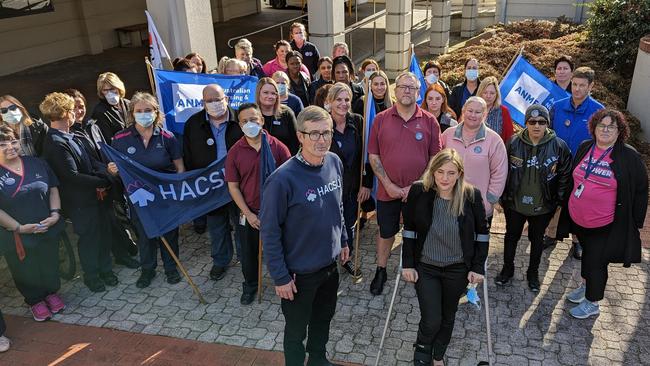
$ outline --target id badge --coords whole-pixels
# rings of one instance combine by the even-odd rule
[[[240,213],[239,221],[239,225],[244,226],[245,226],[246,222],[246,218],[244,214],[242,213]]]
[[[574,192],[574,196],[579,199],[584,189],[584,186],[581,182]]]

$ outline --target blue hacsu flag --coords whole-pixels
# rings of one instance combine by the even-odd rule
[[[415,74],[418,78],[420,82],[420,89],[418,98],[416,102],[418,105],[421,104],[425,94],[427,86],[426,85],[425,79],[414,52],[413,51],[410,63],[409,70],[411,73]]]
[[[203,109],[202,92],[204,87],[209,84],[218,84],[223,88],[232,108],[237,110],[241,104],[248,102],[254,103],[256,86],[258,81],[257,77],[245,75],[202,74],[174,71],[168,71],[155,69],[154,73],[161,106],[165,116],[165,121],[167,129],[175,133],[182,134],[185,121],[195,113]]]
[[[262,193],[264,189],[264,185],[266,180],[276,168],[276,163],[271,150],[270,145],[267,138],[266,133],[262,132],[262,140],[260,154],[260,203],[262,200]]]
[[[500,92],[502,96],[502,104],[508,108],[513,120],[523,126],[525,123],[525,112],[528,107],[533,104],[543,104],[549,111],[555,101],[568,97],[570,94],[550,80],[533,66],[520,54],[515,60],[500,85]]]
[[[231,201],[224,175],[225,158],[214,162],[205,168],[182,173],[159,173],[144,166],[106,144],[102,144],[102,151],[110,161],[114,162],[118,167],[128,200],[135,209],[148,238],[158,237],[184,223],[218,208]]]
[[[368,150],[368,146],[370,134],[376,115],[376,109],[372,92],[370,87],[368,90],[368,94],[366,97],[366,101],[364,115],[364,129],[363,158],[364,170],[363,174],[366,174],[365,170],[369,159]],[[373,183],[373,189],[371,193],[372,197],[376,197],[377,183],[377,179],[375,176]]]

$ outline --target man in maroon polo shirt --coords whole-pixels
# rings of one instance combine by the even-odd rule
[[[420,82],[414,74],[406,72],[399,75],[396,79],[395,95],[397,100],[394,106],[377,115],[373,123],[368,144],[369,160],[374,172],[380,183],[377,192],[377,220],[379,228],[379,236],[377,242],[377,267],[375,276],[370,287],[370,292],[374,295],[380,295],[387,279],[386,268],[392,245],[396,235],[400,229],[400,216],[412,183],[420,178],[425,170],[430,159],[441,150],[440,127],[434,116],[420,108],[416,103],[420,88]]]
[[[239,225],[243,225],[241,241],[241,258],[242,270],[244,278],[242,295],[240,301],[242,305],[248,305],[254,300],[258,285],[258,249],[260,221],[258,217],[260,206],[260,153],[262,145],[262,134],[266,135],[276,166],[280,165],[291,157],[289,150],[284,144],[274,137],[262,130],[264,120],[258,106],[252,103],[245,103],[240,106],[238,120],[244,136],[233,145],[228,152],[226,160],[225,176],[231,196],[241,211]]]

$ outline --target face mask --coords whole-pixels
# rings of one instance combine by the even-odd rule
[[[108,92],[107,94],[106,92],[105,98],[108,103],[113,106],[118,104],[120,98],[118,94],[113,92]]]
[[[323,107],[327,112],[330,112],[331,110],[331,108],[329,104],[325,103]]]
[[[262,129],[262,128],[258,123],[254,122],[251,121],[244,124],[242,128],[243,133],[248,137],[251,138],[257,137]]]
[[[208,114],[213,117],[218,117],[222,116],[225,112],[226,110],[226,106],[223,100],[218,102],[210,102],[205,104]]]
[[[19,109],[15,109],[17,110],[11,111],[6,112],[8,113],[2,114],[2,120],[7,123],[13,125],[20,123],[23,117],[22,113]]]
[[[467,80],[472,81],[478,80],[479,72],[477,69],[468,69],[470,70],[466,70],[465,75],[467,79]]]
[[[286,95],[287,93],[287,85],[285,84],[277,84],[278,86],[278,90],[280,95]]]
[[[374,71],[365,71],[364,74],[365,79],[369,79],[372,74],[376,72]]]
[[[293,37],[296,41],[301,41],[305,39],[305,38],[304,34],[300,33],[301,34],[294,34]]]
[[[148,127],[152,125],[155,119],[155,112],[144,112],[142,113],[134,113],[134,118],[136,123],[143,127]]]
[[[429,74],[431,75],[427,75],[426,78],[427,83],[432,84],[433,84],[437,83],[438,79],[438,77],[434,74]]]

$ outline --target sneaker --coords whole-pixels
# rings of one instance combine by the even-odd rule
[[[91,292],[96,292],[94,293],[102,292],[106,291],[106,289],[103,281],[98,277],[96,278],[84,278],[84,284],[88,287]]]
[[[210,278],[215,281],[222,280],[225,276],[226,271],[226,267],[224,267],[213,265],[210,272]]]
[[[346,271],[346,272],[353,276],[357,277],[361,277],[362,273],[360,269],[355,269],[353,266],[352,261],[348,261],[342,266]]]
[[[115,286],[119,283],[117,276],[111,271],[112,272],[101,273],[99,276],[105,285],[110,286]]]
[[[540,289],[540,283],[539,279],[537,275],[533,275],[535,276],[530,276],[528,279],[528,284],[530,291],[536,294],[539,293]]]
[[[180,282],[181,280],[181,278],[177,270],[176,269],[169,271],[165,272],[166,276],[166,280],[168,284],[176,284]]]
[[[240,301],[241,305],[247,305],[251,304],[254,300],[256,295],[256,292],[243,292],[240,298]]]
[[[58,296],[59,295],[55,293],[47,296],[46,295],[45,301],[48,307],[52,314],[56,314],[65,309],[66,306],[62,299]]]
[[[10,341],[7,337],[3,336],[0,336],[0,353],[8,351],[10,347]]]
[[[375,296],[380,295],[383,291],[384,286],[387,280],[387,275],[386,268],[381,267],[377,267],[375,275],[371,283],[370,288],[370,292]]]
[[[140,267],[140,263],[136,260],[130,257],[126,256],[127,257],[117,258],[115,259],[115,263],[118,265],[122,265],[127,267],[128,268],[132,269],[136,269]]]
[[[140,276],[136,282],[136,287],[139,288],[145,288],[149,286],[150,286],[152,280],[156,275],[156,274],[155,270],[147,269],[142,269]]]
[[[506,274],[506,270],[502,269],[500,273],[495,278],[495,284],[500,286],[504,286],[508,284],[514,276],[511,274]]]
[[[570,310],[570,314],[575,318],[580,319],[585,319],[591,316],[599,314],[599,303],[594,303],[586,299],[584,299],[580,304]]]
[[[544,235],[543,238],[543,250],[545,250],[553,247],[557,244],[557,240],[554,238]]]
[[[584,284],[581,284],[580,286],[572,291],[566,296],[567,300],[571,302],[576,304],[580,304],[585,298],[586,288]]]
[[[42,322],[48,320],[52,317],[52,314],[48,308],[47,304],[44,302],[46,301],[42,301],[35,304],[30,307],[33,317],[35,321]]]
[[[580,260],[581,260],[582,256],[582,248],[580,243],[575,241],[573,243],[572,254],[575,259]]]

